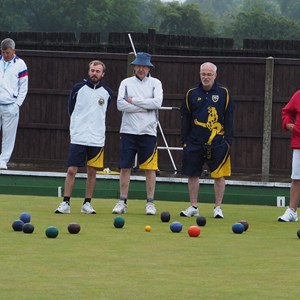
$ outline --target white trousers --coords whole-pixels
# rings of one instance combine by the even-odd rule
[[[19,106],[15,103],[7,105],[0,105],[0,127],[2,130],[2,144],[0,157],[0,161],[2,161],[6,163],[9,161],[13,151],[15,142],[17,129],[19,120]]]
[[[292,164],[292,172],[291,179],[298,180],[300,179],[300,149],[293,149]]]

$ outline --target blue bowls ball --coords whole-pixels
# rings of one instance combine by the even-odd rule
[[[167,211],[165,211],[161,213],[161,221],[164,222],[169,222],[171,217],[170,213]]]
[[[21,212],[20,219],[21,220],[25,223],[30,223],[31,219],[31,217],[29,213],[27,212],[23,212],[22,214]]]
[[[183,227],[181,223],[179,222],[172,222],[170,225],[170,229],[172,232],[177,233],[181,232]]]
[[[243,224],[239,223],[236,223],[232,225],[232,231],[237,234],[239,234],[243,233],[245,228]]]
[[[26,223],[24,224],[22,229],[24,233],[30,234],[33,233],[34,229],[34,225],[30,223]]]
[[[12,223],[12,227],[14,231],[22,231],[24,223],[22,220],[16,220]]]

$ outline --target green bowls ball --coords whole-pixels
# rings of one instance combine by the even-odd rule
[[[123,217],[119,216],[118,215],[115,219],[114,217],[114,221],[113,223],[116,229],[117,228],[121,228],[123,227],[125,223],[125,219]]]
[[[59,232],[59,231],[55,226],[51,226],[47,228],[45,232],[45,233],[48,238],[56,238],[58,236]]]

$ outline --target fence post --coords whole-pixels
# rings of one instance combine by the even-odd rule
[[[127,77],[129,77],[133,76],[133,67],[130,63],[135,59],[135,55],[134,52],[130,52],[128,55],[127,60]]]
[[[272,108],[273,88],[274,66],[274,58],[269,56],[266,60],[265,79],[265,84],[264,107],[264,117],[263,134],[262,157],[262,177],[268,180],[270,173],[270,157],[271,141],[272,119]]]
[[[155,29],[148,29],[148,52],[152,54],[152,55],[156,54],[156,33]]]

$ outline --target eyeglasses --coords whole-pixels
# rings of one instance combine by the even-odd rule
[[[200,76],[203,77],[212,77],[215,75],[212,73],[200,73]]]

